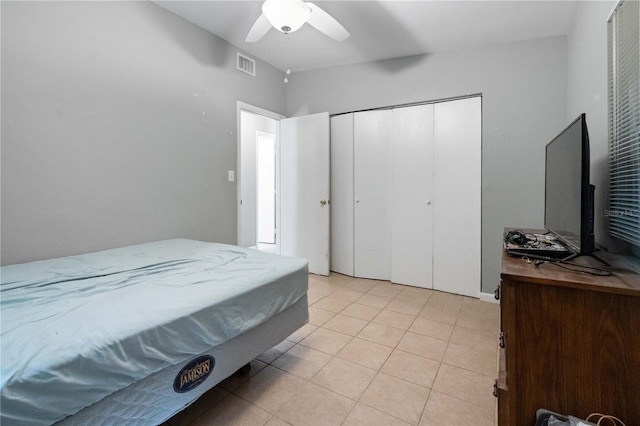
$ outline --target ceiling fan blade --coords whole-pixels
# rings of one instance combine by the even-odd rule
[[[256,42],[262,38],[272,27],[269,21],[265,15],[261,14],[252,27],[249,32],[244,42]]]
[[[350,37],[350,33],[334,18],[318,6],[311,2],[304,2],[311,9],[311,13],[307,22],[308,23],[320,31],[332,38],[338,41],[343,41]]]

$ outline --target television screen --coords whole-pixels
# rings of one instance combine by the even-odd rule
[[[592,238],[592,214],[591,187],[589,183],[589,145],[585,115],[582,114],[546,146],[545,191],[545,228],[558,236],[570,249],[582,254],[589,254],[592,249],[590,242]]]

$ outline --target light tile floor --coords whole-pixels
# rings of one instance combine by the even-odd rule
[[[233,425],[323,425],[367,426],[408,425],[495,425],[496,399],[492,396],[493,383],[496,376],[499,305],[472,298],[374,280],[352,278],[338,274],[327,277],[309,275],[309,323],[252,362],[250,374],[244,377],[233,376],[212,389],[185,410],[166,422],[167,426]]]

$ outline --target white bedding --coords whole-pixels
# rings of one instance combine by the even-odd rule
[[[77,256],[3,267],[0,272],[1,342],[1,424],[52,424],[166,367],[182,363],[261,324],[303,298],[307,290],[307,266],[304,260],[284,257],[233,246],[187,240],[169,240]]]

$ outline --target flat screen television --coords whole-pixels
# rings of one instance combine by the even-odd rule
[[[593,220],[594,216],[594,186],[590,184],[590,161],[589,140],[585,114],[583,113],[558,135],[547,144],[545,160],[545,213],[544,226],[577,255],[592,255],[594,248]]]

